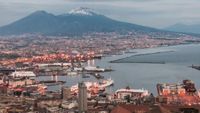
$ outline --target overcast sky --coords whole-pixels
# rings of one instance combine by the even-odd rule
[[[97,12],[117,20],[124,21],[137,24],[148,26],[159,28],[163,28],[176,23],[195,24],[200,24],[200,0],[0,0],[0,26],[2,26],[17,20],[28,15],[33,12],[39,10],[44,10],[50,13],[56,14],[56,15],[69,12],[72,9],[79,7],[87,7],[92,9]]]

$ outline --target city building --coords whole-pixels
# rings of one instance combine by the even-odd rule
[[[79,113],[86,113],[87,111],[87,88],[84,82],[80,82],[78,85],[78,91],[79,89],[78,96],[78,105]]]
[[[149,94],[148,90],[140,89],[131,89],[128,87],[127,87],[123,89],[118,89],[115,93],[116,98],[119,99],[125,99],[128,95],[130,98],[134,97],[138,97],[138,98],[146,96],[150,95]]]
[[[68,87],[62,87],[62,91],[61,95],[63,100],[67,100],[71,98],[71,89]]]

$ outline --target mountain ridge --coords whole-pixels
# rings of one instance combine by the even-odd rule
[[[133,32],[143,34],[141,33],[148,34],[158,33],[169,34],[175,34],[175,33],[144,26],[139,25],[131,23],[123,22],[115,20],[112,19],[100,14],[98,14],[92,11],[87,8],[81,8],[68,12],[70,13],[58,15],[54,15],[45,11],[37,11],[23,18],[5,26],[1,27],[0,28],[0,35],[16,35],[28,33],[38,33],[46,35],[57,35],[61,36],[70,35],[80,35],[95,32],[113,32],[122,33]]]
[[[183,32],[187,33],[200,34],[200,24],[194,24],[190,25],[179,23],[172,25],[168,27],[164,28],[164,30],[172,31],[177,32]]]

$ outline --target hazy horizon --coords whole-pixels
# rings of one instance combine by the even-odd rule
[[[50,13],[57,15],[69,12],[72,9],[79,7],[87,7],[93,9],[97,12],[113,19],[131,23],[158,28],[164,28],[177,23],[190,24],[200,24],[200,16],[198,11],[200,10],[200,1],[196,0],[189,0],[191,1],[185,0],[122,0],[81,0],[47,0],[43,1],[37,0],[32,1],[32,0],[26,1],[28,0],[11,0],[3,1],[5,0],[0,0],[0,15],[3,15],[0,20],[0,26],[6,25],[22,18],[36,11],[40,10],[44,10]]]

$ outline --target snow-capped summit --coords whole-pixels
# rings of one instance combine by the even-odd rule
[[[95,14],[91,9],[83,7],[79,7],[81,8],[72,9],[69,13],[69,14],[78,15],[84,15],[91,16]]]

